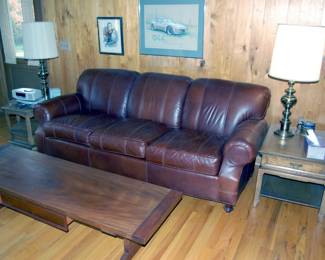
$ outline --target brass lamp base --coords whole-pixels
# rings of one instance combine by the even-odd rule
[[[282,139],[285,139],[293,137],[294,135],[291,130],[287,130],[287,131],[279,129],[278,128],[275,132],[274,130],[274,134],[278,136]]]
[[[294,83],[293,81],[288,81],[289,87],[285,90],[286,94],[285,95],[281,97],[281,102],[284,107],[283,116],[283,117],[280,122],[280,128],[275,131],[274,130],[274,134],[278,136],[282,139],[290,138],[294,136],[293,132],[290,129],[291,122],[290,119],[291,114],[290,109],[297,103],[297,99],[294,94],[296,92],[293,87]]]
[[[40,60],[40,69],[38,75],[40,79],[41,88],[44,99],[47,100],[50,98],[49,89],[48,85],[47,78],[49,74],[47,70],[47,68],[45,60]]]

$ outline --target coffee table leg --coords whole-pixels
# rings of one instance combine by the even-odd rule
[[[137,252],[140,248],[142,246],[134,242],[127,239],[124,239],[124,252],[121,258],[119,259],[123,260],[127,260],[132,259],[132,258]]]

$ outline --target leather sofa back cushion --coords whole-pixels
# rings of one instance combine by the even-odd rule
[[[184,112],[182,120],[182,127],[190,129],[213,133],[220,137],[229,137],[232,133],[238,124],[245,120],[252,119],[260,120],[264,118],[270,99],[270,92],[268,88],[256,85],[215,79],[198,79],[193,81],[188,93],[185,103]]]
[[[129,93],[134,82],[139,74],[136,72],[124,70],[112,69],[89,69],[82,73],[77,84],[77,92],[82,95],[83,109],[90,111],[98,111],[105,112],[110,115],[118,117],[125,117],[126,115],[127,104]]]
[[[188,77],[164,74],[156,73],[143,73],[137,80],[131,92],[128,107],[128,115],[135,118],[151,120],[160,123],[162,123],[175,128],[180,126],[181,114],[182,114],[185,97],[187,90],[191,81]]]

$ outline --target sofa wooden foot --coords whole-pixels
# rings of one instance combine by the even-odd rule
[[[225,212],[227,213],[231,213],[233,210],[233,206],[231,205],[225,204],[224,207]]]

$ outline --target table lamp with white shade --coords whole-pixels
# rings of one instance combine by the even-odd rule
[[[40,70],[38,74],[41,80],[41,89],[45,100],[49,99],[49,90],[47,81],[48,73],[46,65],[46,60],[58,57],[58,52],[55,35],[54,26],[52,22],[31,22],[27,23],[23,23],[23,35],[24,57],[25,59],[34,60],[39,60],[40,64]]]
[[[290,118],[291,114],[290,109],[297,103],[297,99],[294,95],[295,91],[293,87],[296,82],[305,83],[314,83],[319,81],[323,57],[325,38],[325,27],[319,26],[305,26],[295,25],[279,24],[275,41],[272,58],[271,65],[269,72],[270,77],[282,80],[288,81],[289,87],[285,90],[286,94],[280,98],[284,107],[283,116],[280,122],[280,128],[274,132],[277,135],[282,139],[288,138],[294,136],[293,132],[290,129]]]

